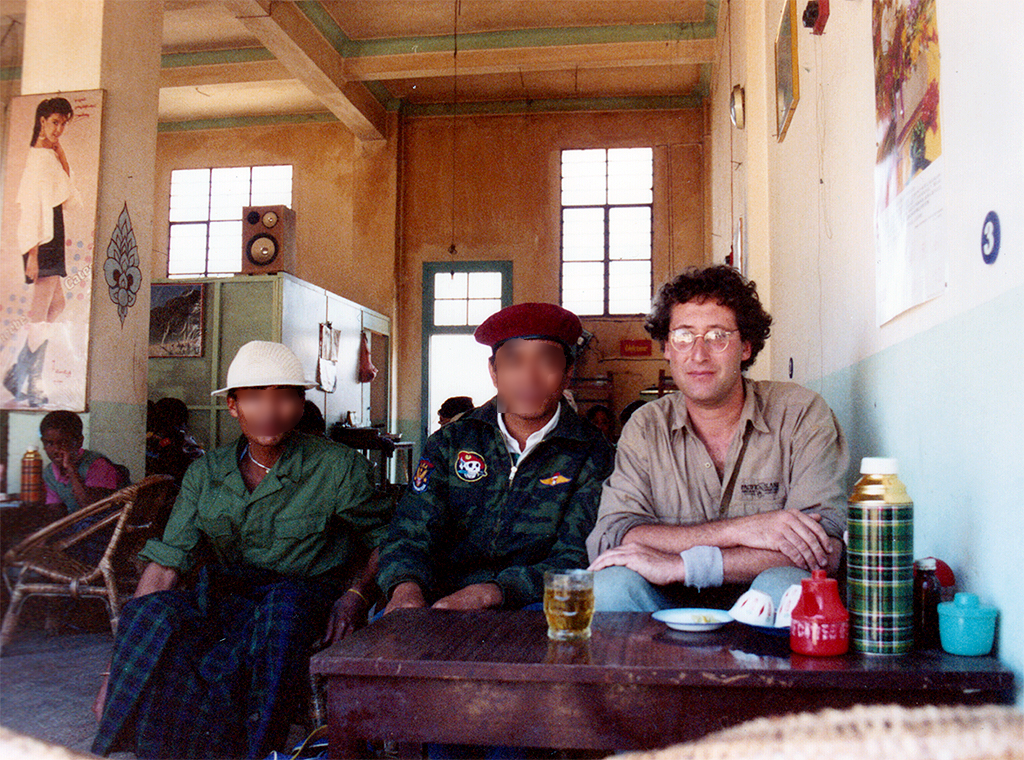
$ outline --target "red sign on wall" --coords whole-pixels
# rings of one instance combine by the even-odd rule
[[[624,339],[620,341],[620,355],[624,357],[643,357],[652,355],[652,341],[649,339]]]

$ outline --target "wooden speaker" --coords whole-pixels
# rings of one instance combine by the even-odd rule
[[[295,275],[295,214],[290,208],[282,205],[243,207],[242,274],[269,274],[283,271]]]

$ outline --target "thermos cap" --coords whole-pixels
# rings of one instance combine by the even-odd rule
[[[890,475],[898,473],[898,459],[894,458],[870,457],[864,457],[861,461],[860,474]]]

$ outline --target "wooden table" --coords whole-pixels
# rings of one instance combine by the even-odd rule
[[[365,739],[612,750],[657,747],[689,740],[754,717],[861,704],[1013,704],[1013,673],[992,657],[956,657],[936,650],[900,657],[847,656],[815,659],[790,653],[788,641],[733,622],[715,633],[677,634],[644,613],[597,613],[591,641],[580,646],[548,641],[542,612],[412,610],[395,612],[313,657],[311,671],[327,676],[331,756],[357,756],[365,750]]]

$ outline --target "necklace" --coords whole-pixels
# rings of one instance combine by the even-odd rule
[[[273,466],[268,466],[264,465],[255,459],[252,455],[250,450],[248,446],[246,448],[246,454],[250,461],[254,464],[259,467],[266,472],[270,472]]]

